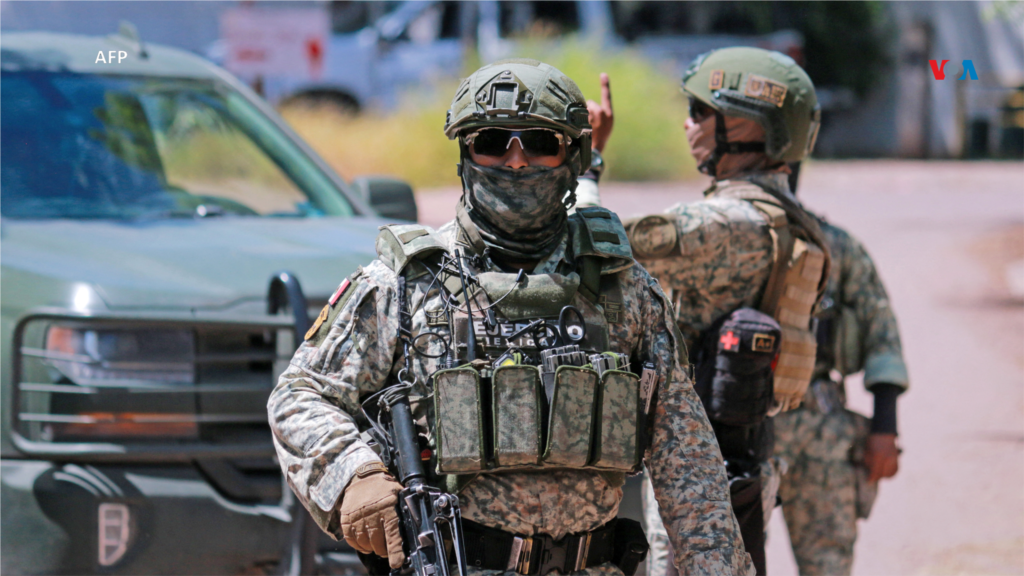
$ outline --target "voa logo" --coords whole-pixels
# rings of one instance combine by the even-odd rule
[[[957,80],[964,80],[969,78],[971,80],[978,80],[978,76],[974,66],[973,61],[969,59],[962,60],[963,73]],[[929,60],[933,75],[936,80],[942,80],[946,79],[944,67],[950,60],[941,60],[941,64],[939,60]]]

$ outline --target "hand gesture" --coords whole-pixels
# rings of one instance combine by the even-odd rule
[[[591,100],[587,101],[589,120],[593,130],[592,137],[592,147],[599,152],[603,152],[612,131],[614,123],[614,118],[609,76],[605,73],[600,73],[601,91],[601,104]]]

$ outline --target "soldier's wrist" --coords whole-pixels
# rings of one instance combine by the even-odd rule
[[[874,395],[874,410],[871,425],[871,433],[880,434],[897,434],[897,398],[903,390],[901,387],[887,383],[878,383],[871,386],[869,390]]]

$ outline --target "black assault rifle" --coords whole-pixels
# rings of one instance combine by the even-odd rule
[[[404,487],[398,494],[398,513],[406,561],[401,568],[391,570],[391,576],[414,574],[418,576],[453,576],[449,563],[449,549],[459,576],[467,576],[466,561],[459,500],[455,494],[447,494],[427,482],[409,397],[413,385],[402,377],[410,374],[409,345],[409,329],[410,319],[405,300],[405,278],[399,275],[400,340],[405,348],[405,367],[399,374],[399,382],[368,398],[363,405],[363,412],[372,424],[371,435],[381,447],[380,455],[385,464]]]
[[[382,448],[382,459],[404,488],[398,493],[398,513],[406,561],[402,568],[391,570],[391,576],[414,574],[418,576],[466,576],[466,561],[462,530],[459,498],[453,494],[448,494],[426,483],[420,448],[408,395],[411,386],[400,383],[369,399],[376,399],[380,411],[376,422],[384,425],[383,438],[379,426],[375,426],[376,436]],[[449,548],[455,566],[449,567]]]

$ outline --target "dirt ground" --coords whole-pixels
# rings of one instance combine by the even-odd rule
[[[1009,292],[1006,265],[1024,258],[1024,164],[987,162],[819,161],[804,167],[799,193],[806,206],[856,235],[872,254],[888,288],[899,321],[912,389],[899,402],[900,441],[904,450],[897,478],[883,484],[871,518],[861,522],[854,569],[856,575],[953,575],[1024,574],[1024,301]],[[707,181],[664,184],[607,184],[602,187],[603,204],[625,216],[660,211],[676,202],[697,201]],[[778,508],[769,529],[768,565],[771,576],[790,576],[797,572]],[[422,191],[418,196],[422,221],[436,226],[452,218],[459,190]],[[871,397],[856,381],[848,383],[851,407],[870,415]]]

